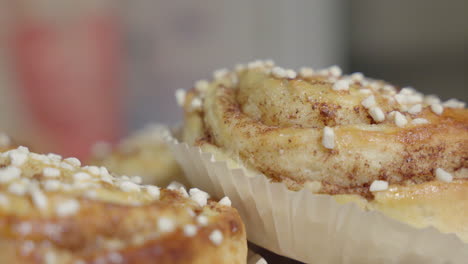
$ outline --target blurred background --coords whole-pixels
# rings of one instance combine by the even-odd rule
[[[352,1],[324,0],[313,1],[247,0],[230,1],[225,0],[173,1],[151,0],[115,1],[107,0],[0,0],[0,131],[5,131],[21,142],[28,143],[36,148],[86,158],[92,143],[98,140],[114,142],[127,133],[154,121],[175,124],[183,118],[174,98],[174,91],[179,88],[189,89],[196,80],[210,78],[212,71],[257,59],[273,59],[279,65],[290,68],[309,66],[316,68],[338,65],[347,73],[360,71],[368,76],[384,79],[400,86],[412,86],[425,93],[435,93],[444,99],[455,98],[468,101],[468,0],[452,1]]]

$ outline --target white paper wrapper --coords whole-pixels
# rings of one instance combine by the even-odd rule
[[[267,262],[263,257],[256,253],[250,250],[248,251],[247,264],[267,264]]]
[[[365,211],[354,204],[339,204],[329,195],[317,195],[305,190],[297,192],[290,191],[282,183],[272,183],[263,175],[251,175],[243,168],[229,168],[227,161],[215,160],[213,154],[203,152],[200,148],[181,143],[168,134],[167,141],[176,158],[182,166],[190,183],[218,197],[229,196],[233,204],[238,210],[247,228],[248,240],[278,254],[309,263],[468,263],[468,244],[464,243],[453,234],[442,234],[434,228],[418,229],[389,218],[378,212]]]

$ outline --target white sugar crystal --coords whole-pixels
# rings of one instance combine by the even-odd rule
[[[80,160],[74,157],[70,157],[65,159],[64,160],[64,161],[75,167],[80,167],[81,165],[81,164]]]
[[[279,67],[274,67],[272,70],[272,75],[277,78],[282,78],[286,77],[286,72],[283,68]]]
[[[408,113],[413,114],[417,114],[421,112],[422,110],[422,104],[417,104],[412,106],[408,109]]]
[[[43,172],[42,172],[45,177],[59,177],[61,173],[59,169],[55,168],[47,167],[43,169]]]
[[[197,227],[196,226],[191,224],[186,224],[188,225],[185,225],[183,229],[184,233],[187,237],[194,237],[192,236],[196,235],[197,231]]]
[[[364,107],[368,109],[374,106],[375,106],[376,103],[374,95],[372,95],[368,97],[361,102],[361,103]]]
[[[436,178],[440,181],[447,182],[451,182],[453,181],[453,177],[452,174],[449,173],[441,168],[437,168],[435,172],[435,174]]]
[[[460,101],[456,99],[452,98],[442,104],[444,107],[451,108],[464,108],[466,104],[465,103],[465,102]]]
[[[422,118],[415,118],[417,119],[413,119],[411,122],[412,124],[417,125],[423,124],[427,124],[430,122],[426,119]]]
[[[419,104],[423,102],[423,98],[422,96],[418,94],[413,94],[415,95],[407,95],[406,98],[406,102],[409,104]]]
[[[406,104],[415,104],[422,103],[423,99],[421,95],[417,94],[404,94],[398,93],[400,94],[396,94],[395,97],[396,101],[401,105]]]
[[[160,188],[156,186],[150,185],[146,185],[148,186],[145,186],[146,191],[151,197],[155,199],[159,199],[160,195]]]
[[[216,245],[220,245],[222,243],[223,239],[223,235],[220,230],[215,230],[209,235],[209,239],[213,242],[212,243]]]
[[[189,190],[189,194],[192,195],[199,193],[200,193],[205,196],[206,196],[207,200],[210,197],[209,194],[197,188],[192,188]],[[179,185],[178,187],[180,187]],[[183,188],[183,185],[182,186]]]
[[[189,195],[184,187],[180,187],[177,191],[182,194],[183,197],[188,198],[189,196]]]
[[[110,176],[109,172],[106,167],[102,166],[100,167],[99,168],[100,172],[99,173],[100,176],[103,177]]]
[[[142,178],[139,176],[132,176],[130,179],[131,181],[137,184],[141,184],[142,182]]]
[[[299,71],[299,75],[303,77],[309,77],[313,76],[314,72],[314,70],[312,68],[308,67],[301,67]]]
[[[190,104],[192,109],[194,110],[198,110],[201,109],[203,103],[201,99],[202,98],[194,97],[191,102]]]
[[[370,186],[370,190],[371,192],[387,190],[389,185],[387,181],[377,180],[374,180]]]
[[[61,162],[60,165],[60,167],[66,170],[73,171],[71,170],[75,170],[75,167],[70,164],[65,162]]]
[[[297,77],[297,73],[293,70],[291,69],[289,69],[285,71],[286,77],[289,79],[293,79]]]
[[[109,174],[103,174],[101,173],[100,177],[101,181],[105,182],[111,185],[113,184],[114,178]]]
[[[178,105],[180,106],[184,106],[186,97],[186,91],[182,89],[177,89],[175,93],[176,100]]]
[[[343,80],[339,80],[334,83],[332,87],[333,90],[338,91],[349,90],[349,85],[350,85],[348,80],[344,80],[343,78]]]
[[[172,181],[167,187],[167,189],[172,190],[177,190],[181,188],[181,187],[185,188],[185,186],[183,184],[176,181]]]
[[[80,207],[80,203],[75,199],[70,199],[59,203],[56,207],[56,214],[60,217],[64,217],[76,214],[79,211]]]
[[[26,184],[21,182],[15,182],[11,184],[10,184],[8,188],[8,191],[13,194],[21,196],[25,194],[26,193],[28,189]]]
[[[356,72],[356,73],[351,74],[351,76],[350,76],[353,81],[362,81],[364,79],[364,75],[360,72]]]
[[[414,94],[418,92],[413,88],[411,87],[403,87],[400,91],[399,93],[405,95],[412,95]]]
[[[432,111],[433,112],[438,115],[441,115],[443,113],[443,109],[444,110],[442,105],[440,104],[432,104],[430,107]]]
[[[100,173],[101,171],[99,167],[95,166],[85,166],[83,169],[87,170],[90,173],[96,175],[100,175]]]
[[[195,217],[196,215],[196,214],[191,208],[187,208],[187,212],[191,217]]]
[[[62,156],[58,155],[59,154],[50,153],[46,155],[48,156],[47,157],[52,160],[55,161],[60,161],[62,160]]]
[[[130,181],[122,181],[119,185],[120,189],[125,192],[136,192],[140,191],[140,186]]]
[[[20,177],[21,173],[21,169],[14,167],[8,166],[10,167],[0,168],[0,183],[6,183],[11,181]]]
[[[91,179],[91,175],[87,173],[83,172],[79,172],[73,175],[73,179],[76,181],[82,181]]]
[[[333,149],[335,145],[335,137],[333,128],[326,126],[325,126],[323,130],[322,143],[325,148],[329,149]]]
[[[56,191],[60,189],[62,184],[60,181],[56,180],[47,180],[42,183],[45,190],[48,191]]]
[[[171,232],[175,229],[175,225],[173,221],[171,219],[162,217],[158,220],[158,229],[162,232]]]
[[[397,91],[396,90],[394,86],[387,84],[385,84],[382,88],[382,90],[389,93],[393,93]]]
[[[404,127],[408,122],[405,116],[399,112],[395,112],[394,118],[395,120],[395,124],[399,127]]]
[[[231,204],[232,204],[230,199],[228,199],[230,198],[226,196],[220,200],[219,203],[220,205],[227,206],[231,206]]]
[[[28,157],[28,153],[15,149],[17,150],[12,150],[8,152],[11,161],[11,165],[16,166],[20,166],[24,164],[27,161]]]
[[[424,97],[424,103],[428,105],[437,104],[439,104],[441,102],[439,97],[435,95],[428,95]]]
[[[207,197],[201,193],[197,193],[193,195],[192,194],[190,198],[194,201],[199,205],[203,207],[203,206],[207,205]]]
[[[369,109],[369,113],[373,119],[377,122],[381,122],[385,120],[385,116],[382,110],[378,107],[372,107]]]
[[[206,80],[197,80],[199,81],[195,82],[195,89],[200,92],[202,93],[206,92],[206,91],[209,87],[209,82]]]
[[[223,78],[229,71],[225,68],[221,68],[223,69],[219,69],[213,72],[213,78],[217,80]]]
[[[31,153],[30,152],[29,157],[32,159],[43,162],[44,163],[49,161],[50,160],[46,157],[48,156],[38,154],[36,153]]]
[[[331,66],[329,69],[328,68],[330,74],[333,76],[338,77],[342,75],[342,71],[340,67],[336,65]]]
[[[34,188],[30,191],[32,199],[35,206],[42,210],[46,208],[47,208],[48,202],[47,198],[41,190],[37,188]]]
[[[200,215],[196,217],[196,220],[199,225],[203,226],[207,226],[208,224],[208,219],[207,217],[203,215]]]

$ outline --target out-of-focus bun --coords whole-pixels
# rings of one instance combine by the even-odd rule
[[[154,124],[149,124],[144,128],[132,134],[120,142],[114,147],[104,142],[97,142],[93,148],[93,157],[90,164],[95,165],[104,166],[112,172],[122,175],[137,175],[142,177],[143,183],[165,186],[174,181],[185,183],[183,173],[163,139],[165,128],[160,125]]]

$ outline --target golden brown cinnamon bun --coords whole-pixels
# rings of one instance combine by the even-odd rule
[[[165,186],[171,182],[176,181],[185,183],[183,173],[163,139],[164,128],[161,125],[151,124],[120,141],[117,146],[113,147],[107,143],[103,142],[96,143],[93,149],[93,157],[90,163],[93,165],[104,166],[113,172],[122,175],[138,175],[142,177],[144,183]]]
[[[226,197],[218,203],[207,199],[209,195],[197,189],[191,189],[189,195],[182,187],[176,190],[162,189],[152,185],[140,185],[138,178],[112,177],[105,168],[93,166],[80,167],[80,161],[74,158],[63,159],[56,154],[40,155],[29,152],[27,148],[20,147],[0,154],[0,263],[200,263],[245,263],[247,251],[244,227],[236,210],[230,207],[230,200]]]
[[[184,141],[211,152],[241,162],[245,167],[262,173],[274,181],[283,181],[292,191],[307,187],[318,193],[335,195],[339,201],[357,201],[365,207],[378,209],[394,217],[418,226],[433,225],[446,232],[456,232],[468,242],[467,216],[468,206],[468,113],[463,103],[453,99],[443,103],[436,96],[425,96],[410,87],[398,89],[387,82],[366,78],[362,74],[342,75],[338,66],[316,72],[309,68],[303,68],[299,73],[274,66],[272,62],[257,61],[231,72],[226,70],[216,71],[212,82],[200,81],[186,95],[180,91],[176,94],[185,111]]]

